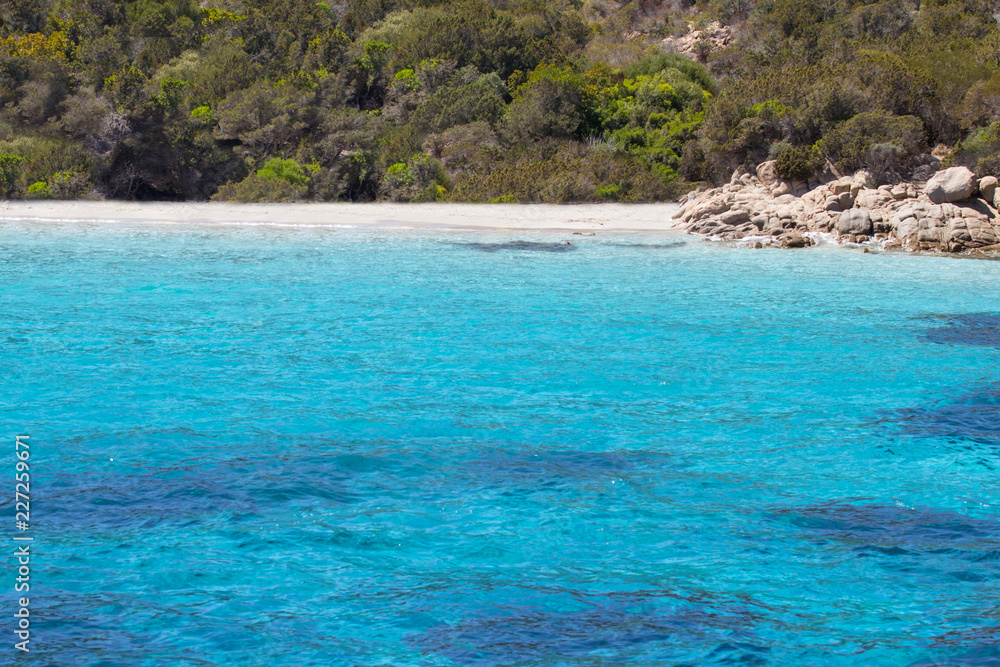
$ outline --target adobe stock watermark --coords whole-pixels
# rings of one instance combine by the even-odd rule
[[[29,435],[18,435],[15,439],[16,472],[15,501],[15,523],[18,533],[13,538],[16,544],[14,554],[17,561],[17,574],[14,587],[16,594],[27,594],[30,590],[30,548],[33,537],[27,534],[30,529],[30,471],[29,462],[30,456]],[[13,614],[16,621],[14,648],[20,651],[29,652],[30,634],[30,601],[28,596],[18,598],[17,611]]]

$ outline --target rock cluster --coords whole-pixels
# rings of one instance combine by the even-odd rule
[[[745,239],[756,246],[771,245],[798,247],[811,244],[817,233],[828,234],[840,242],[861,243],[878,240],[885,249],[915,250],[945,252],[980,252],[1000,250],[1000,228],[998,179],[990,176],[978,180],[968,168],[956,167],[935,172],[931,166],[913,175],[926,177],[926,183],[915,180],[894,185],[875,186],[869,173],[865,171],[839,178],[830,172],[811,182],[787,182],[777,176],[774,161],[758,165],[755,175],[739,170],[725,186],[690,195],[675,215],[681,226],[691,232],[728,240]]]
[[[663,40],[662,47],[663,51],[673,52],[697,60],[701,60],[709,54],[723,49],[731,43],[733,36],[733,28],[715,21],[710,23],[702,29],[696,29],[694,24],[688,24],[688,33],[679,37],[668,37]]]

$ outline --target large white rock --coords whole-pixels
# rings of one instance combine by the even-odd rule
[[[966,167],[954,167],[935,173],[926,184],[926,193],[933,202],[938,204],[963,200],[968,198],[975,194],[978,188],[978,183],[974,173]]]
[[[854,234],[858,234],[871,235],[873,228],[871,216],[867,210],[861,209],[852,209],[841,212],[836,224],[836,229],[841,235]]]

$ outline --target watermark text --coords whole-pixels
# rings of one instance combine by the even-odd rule
[[[27,534],[30,529],[30,469],[29,464],[30,454],[29,435],[17,435],[15,441],[16,470],[15,503],[15,526],[18,532],[13,538],[16,543],[14,553],[17,563],[17,574],[14,587],[16,593],[22,594],[30,592],[30,549],[33,538]],[[30,633],[30,599],[25,596],[18,598],[17,611],[13,614],[16,620],[14,648],[29,653]]]

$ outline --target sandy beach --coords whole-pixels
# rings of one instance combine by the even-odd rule
[[[78,221],[85,222],[118,221],[136,221],[156,223],[259,224],[310,226],[338,226],[413,229],[496,230],[609,232],[637,231],[646,232],[680,232],[671,216],[679,207],[675,204],[624,205],[618,204],[565,205],[418,204],[378,203],[360,204],[338,203],[248,204],[96,201],[2,201],[0,205],[0,220]]]

